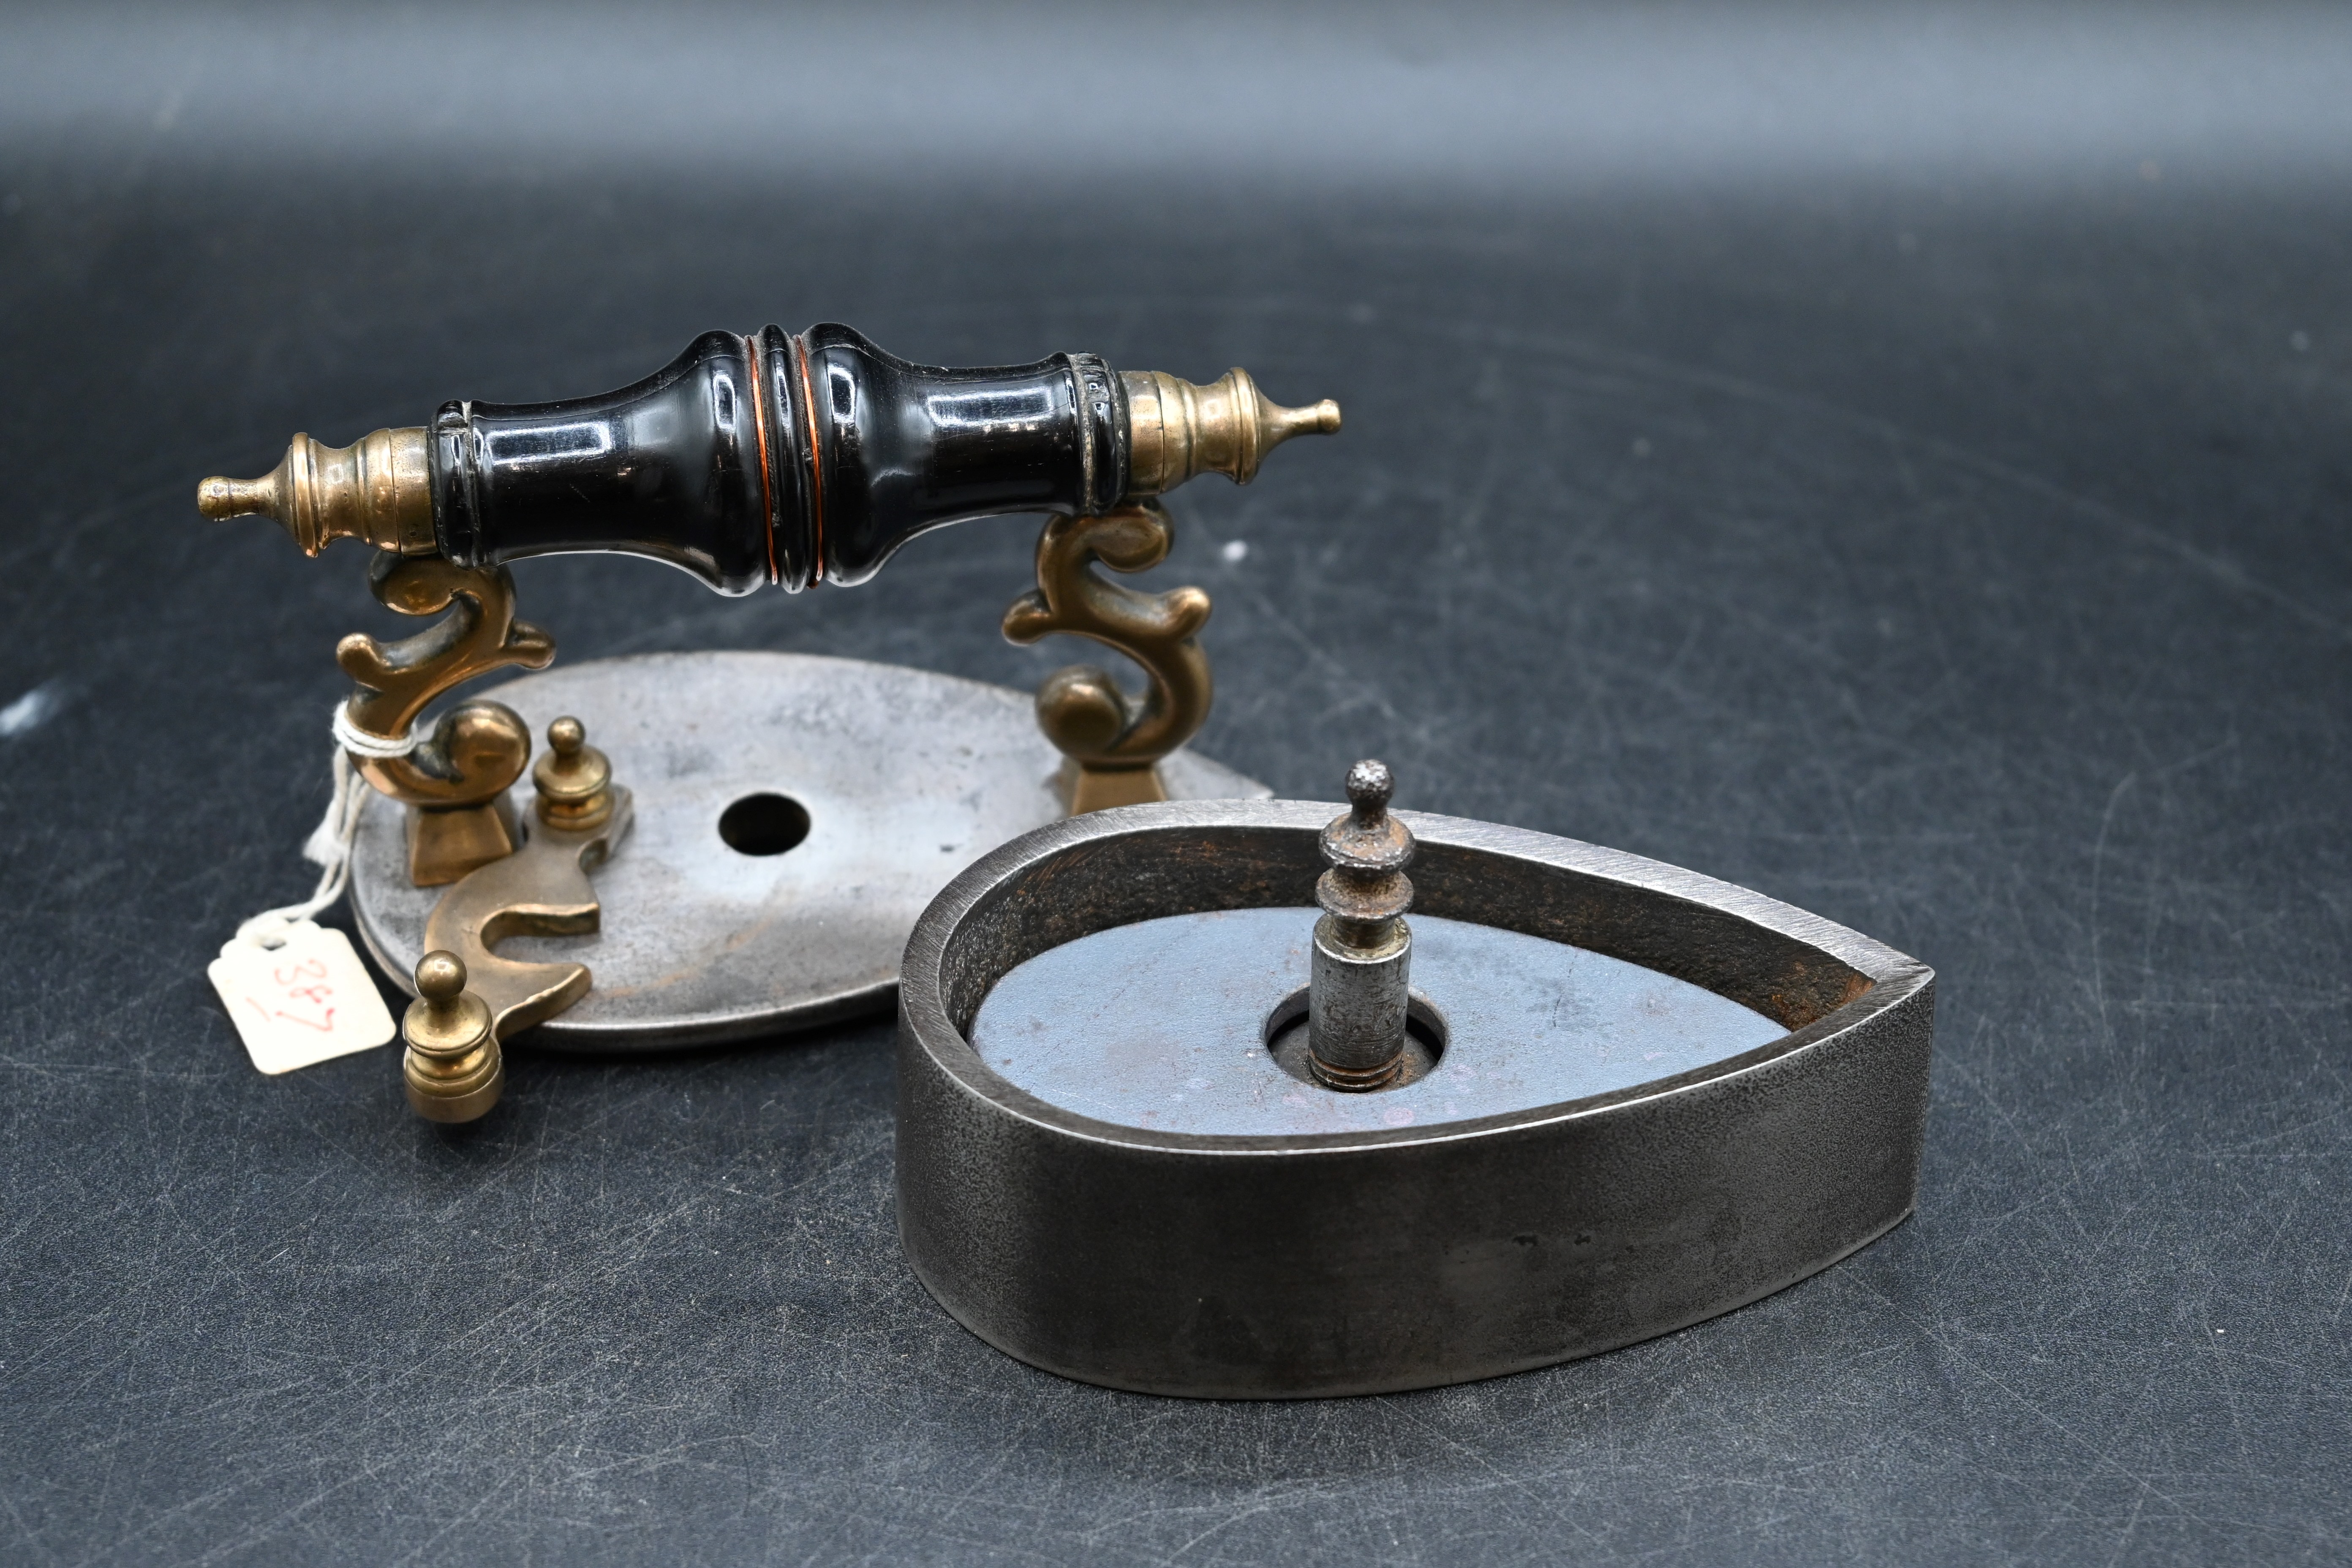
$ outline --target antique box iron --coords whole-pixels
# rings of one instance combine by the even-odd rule
[[[1933,1022],[1932,972],[1871,940],[1748,891],[1635,857],[1511,827],[1391,811],[1394,779],[1375,761],[1349,770],[1346,809],[1291,802],[1185,749],[1213,696],[1199,589],[1143,595],[1105,580],[1164,560],[1171,525],[1157,497],[1202,471],[1247,481],[1276,443],[1339,427],[1337,405],[1281,409],[1239,369],[1206,387],[1066,353],[1023,367],[955,371],[898,361],[845,327],[706,335],[645,383],[563,404],[446,404],[429,426],[377,432],[343,449],[298,437],[272,476],[201,487],[207,516],[267,511],[310,554],[346,536],[375,546],[369,583],[383,605],[437,622],[400,643],[347,637],[336,653],[355,690],[332,714],[339,795],[310,849],[330,867],[319,895],[239,931],[263,947],[349,884],[364,941],[411,990],[402,1079],[418,1114],[453,1123],[486,1115],[502,1095],[504,1041],[637,1052],[774,1032],[898,1000],[898,1218],[913,1268],[948,1310],[988,1342],[1047,1371],[1129,1390],[1216,1397],[1299,1397],[1421,1388],[1534,1367],[1663,1333],[1749,1302],[1835,1262],[1900,1223],[1916,1196]],[[638,553],[687,570],[722,593],[861,583],[927,529],[1001,511],[1045,511],[1034,581],[1002,620],[1016,642],[1071,632],[1126,654],[1146,677],[1140,697],[1087,665],[1057,671],[1031,697],[916,669],[778,653],[655,654],[551,669],[553,639],[516,616],[508,561],[563,550]],[[513,668],[538,672],[426,715],[457,684]]]
[[[1732,1310],[1836,1262],[1898,1224],[1916,1201],[1934,1013],[1932,971],[1878,942],[1755,893],[1651,860],[1536,832],[1444,817],[1386,814],[1384,773],[1335,822],[1330,805],[1269,800],[1148,805],[1065,820],[1005,844],[958,876],[918,923],[901,971],[897,1155],[900,1234],[916,1272],[954,1317],[998,1349],[1062,1375],[1139,1392],[1218,1397],[1302,1397],[1412,1389],[1527,1369],[1630,1343]]]

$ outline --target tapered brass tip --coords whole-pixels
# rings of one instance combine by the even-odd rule
[[[258,480],[239,480],[220,477],[206,478],[199,487],[197,503],[200,513],[209,520],[223,521],[242,515],[275,513],[279,508],[274,475]]]
[[[376,430],[346,448],[329,447],[304,434],[296,434],[278,468],[259,479],[243,480],[215,476],[201,481],[196,504],[202,516],[216,521],[254,514],[269,516],[282,525],[307,555],[316,556],[332,539],[349,537],[402,554],[423,555],[436,553],[426,435],[423,426]]]
[[[1246,370],[1236,367],[1204,387],[1160,372],[1122,374],[1129,407],[1130,498],[1160,494],[1205,471],[1222,472],[1239,484],[1252,481],[1267,451],[1297,435],[1336,433],[1342,425],[1338,403],[1328,398],[1304,407],[1285,407],[1265,397]]]

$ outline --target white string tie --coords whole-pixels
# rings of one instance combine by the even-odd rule
[[[388,738],[360,729],[350,719],[346,704],[337,703],[332,717],[334,790],[324,816],[303,845],[302,857],[323,868],[312,896],[303,902],[263,911],[239,925],[236,939],[270,951],[285,945],[287,927],[318,914],[340,900],[348,886],[352,852],[369,787],[352,763],[353,753],[381,761],[412,754],[422,740],[413,726],[401,737]]]
[[[400,758],[411,754],[420,743],[421,738],[413,727],[402,736],[388,738],[360,728],[350,718],[347,704],[338,703],[332,710],[332,731],[339,752],[381,760]]]

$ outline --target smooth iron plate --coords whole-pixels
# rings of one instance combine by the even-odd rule
[[[888,1006],[907,936],[930,899],[982,854],[1064,815],[1052,784],[1062,757],[1038,731],[1029,693],[907,668],[795,653],[713,652],[649,655],[564,666],[477,693],[514,707],[540,738],[555,717],[578,716],[635,799],[635,825],[613,858],[593,876],[603,910],[601,932],[583,937],[509,939],[499,951],[521,959],[575,959],[592,969],[590,994],[522,1039],[573,1051],[636,1050],[745,1038]],[[426,919],[443,889],[416,888],[407,880],[404,808],[372,794],[355,847],[351,894],[359,929],[377,962],[409,986]],[[749,855],[729,846],[719,820],[735,803],[761,795],[783,795],[806,812],[806,837],[783,852]],[[1265,797],[1265,787],[1206,759],[1181,751],[1161,764],[1169,789],[1181,799]],[[515,791],[528,813],[528,782]]]
[[[976,1053],[1011,1083],[1053,1105],[1118,1125],[1198,1134],[1297,1134],[1438,1126],[1579,1100],[1698,1068],[1770,1043],[1787,1032],[1782,1025],[1735,1001],[1639,964],[1514,931],[1433,916],[1412,916],[1412,985],[1442,1020],[1444,1048],[1427,1075],[1381,1093],[1341,1093],[1284,1070],[1269,1047],[1268,1021],[1307,984],[1315,908],[1269,907],[1181,914],[1111,928],[1049,950],[1015,967],[992,987],[968,1032]]]

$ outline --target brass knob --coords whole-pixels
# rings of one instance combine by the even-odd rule
[[[438,950],[424,954],[414,972],[418,995],[407,1009],[403,1021],[404,1084],[411,1107],[424,1118],[448,1124],[476,1121],[496,1105],[503,1088],[503,1059],[488,1005],[467,990],[466,964],[453,952]]]
[[[1162,494],[1202,472],[1217,471],[1244,485],[1254,479],[1266,451],[1297,435],[1335,433],[1342,426],[1339,405],[1328,398],[1304,408],[1286,408],[1265,397],[1247,371],[1235,367],[1210,385],[1201,386],[1160,372],[1121,373],[1129,407],[1129,498]]]
[[[316,556],[332,539],[349,537],[404,555],[431,555],[438,551],[434,528],[426,431],[422,426],[376,430],[347,447],[332,448],[303,434],[295,435],[278,466],[270,474],[250,481],[213,476],[200,483],[196,502],[203,516],[215,521],[252,514],[268,515],[281,524],[307,555]]]
[[[584,726],[577,718],[566,716],[556,719],[548,728],[549,751],[534,763],[532,778],[538,795],[537,810],[541,821],[566,831],[589,831],[603,826],[612,816],[614,805],[610,762],[602,751],[586,743]]]

